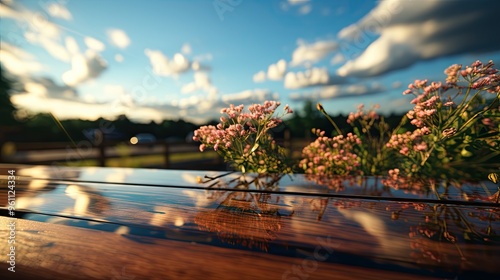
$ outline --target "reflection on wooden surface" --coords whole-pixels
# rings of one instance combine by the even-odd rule
[[[161,239],[148,239],[132,240],[126,236],[105,232],[23,220],[18,221],[20,245],[18,251],[19,263],[16,267],[16,273],[13,278],[4,278],[6,276],[12,277],[12,274],[6,274],[7,266],[3,260],[0,266],[1,279],[282,279],[283,274],[292,271],[286,279],[293,279],[298,276],[293,273],[293,268],[300,269],[301,275],[309,275],[309,279],[373,279],[374,274],[383,279],[424,279],[424,277],[402,273],[328,263],[319,263],[314,270],[312,265],[306,262],[306,269],[301,268],[305,260],[265,253],[231,249],[214,246]],[[6,219],[2,218],[0,226],[4,229]],[[3,243],[0,249],[5,250]]]
[[[387,187],[375,180],[335,179],[335,189],[300,176],[243,176],[236,174],[211,173],[209,182],[198,183],[207,173],[200,171],[161,171],[82,168],[58,179],[39,175],[30,178],[28,169],[17,180],[16,198],[21,202],[16,214],[16,274],[7,271],[6,252],[10,249],[8,242],[0,241],[0,279],[455,279],[493,279],[500,274],[500,238],[499,207],[485,199],[466,200],[462,194],[485,198],[495,194],[496,186],[458,188],[440,184],[440,195],[421,193],[413,194]],[[5,211],[6,189],[0,189],[0,236],[8,237],[10,219]],[[127,176],[143,180],[145,184],[130,184]],[[169,182],[169,186],[159,185],[160,181]],[[0,176],[7,173],[0,167]]]
[[[275,239],[283,224],[278,207],[261,200],[267,200],[270,196],[266,195],[257,198],[255,194],[241,193],[234,192],[229,195],[215,210],[203,210],[198,213],[195,218],[195,223],[199,225],[200,230],[216,232],[218,237],[225,242],[232,244],[241,244],[250,248],[257,247],[267,251],[268,242]],[[261,197],[268,198],[263,199]]]
[[[212,210],[203,210],[199,211],[195,218],[195,223],[198,224],[200,230],[218,233],[217,236],[224,242],[231,244],[240,244],[249,248],[257,247],[263,250],[267,251],[269,241],[275,240],[283,224],[281,217],[286,214],[280,213],[280,208],[287,208],[271,201],[271,195],[267,193],[253,193],[237,191],[209,191],[209,198],[220,201],[216,209]],[[251,185],[260,190],[277,190],[277,183],[282,176],[277,174],[269,175],[260,174],[251,178],[249,176],[231,179],[227,182],[223,181],[217,181],[211,178],[207,182],[216,181],[217,187],[226,189],[231,188],[239,190],[247,190],[251,188]],[[214,184],[208,186],[212,188]]]

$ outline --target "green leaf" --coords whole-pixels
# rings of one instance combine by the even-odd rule
[[[259,148],[259,143],[255,143],[250,152],[251,153],[253,153],[256,149],[257,151],[258,146]]]

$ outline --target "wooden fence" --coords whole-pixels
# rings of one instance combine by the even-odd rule
[[[98,145],[94,145],[88,141],[83,141],[76,143],[56,143],[52,142],[48,143],[11,143],[13,142],[0,143],[0,163],[31,164],[62,164],[70,162],[89,160],[93,160],[97,161],[97,166],[107,167],[106,160],[116,158],[126,158],[154,155],[163,155],[163,165],[154,167],[173,168],[180,164],[178,160],[173,165],[171,159],[173,155],[186,154],[199,152],[199,147],[196,143],[172,142],[139,143],[134,145],[124,142],[103,142]],[[304,145],[304,140],[293,141],[288,137],[284,139],[277,139],[277,142],[289,150],[291,155],[296,157]],[[213,157],[205,156],[202,160],[205,164],[218,165],[223,164],[223,160],[216,154],[212,153]],[[193,159],[184,161],[185,165],[193,161]]]

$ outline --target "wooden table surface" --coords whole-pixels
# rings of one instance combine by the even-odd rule
[[[83,168],[0,165],[0,279],[500,279],[500,209],[494,195],[498,187],[492,183],[449,185],[444,183],[414,182],[386,182],[379,178],[320,178],[302,175],[261,175],[218,172],[87,167]],[[15,170],[15,217],[8,216],[8,170]],[[9,271],[9,237],[15,234],[15,272]]]

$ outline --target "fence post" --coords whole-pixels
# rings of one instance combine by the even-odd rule
[[[164,143],[164,165],[167,170],[170,166],[170,159],[169,144],[166,140]]]
[[[103,141],[98,145],[99,151],[99,166],[104,167],[106,166],[106,158],[105,151],[106,147],[104,141]]]
[[[288,157],[292,158],[294,154],[293,143],[291,137],[291,131],[287,126],[284,130],[283,135],[283,147],[284,147]]]
[[[0,141],[0,163],[3,163],[4,161],[3,156],[4,158],[4,144],[6,144],[2,141]]]

